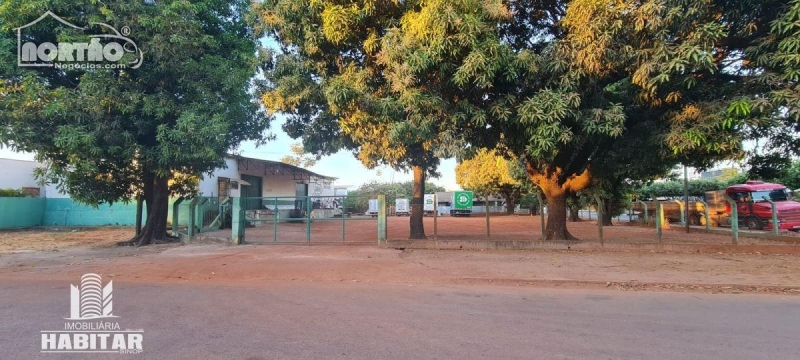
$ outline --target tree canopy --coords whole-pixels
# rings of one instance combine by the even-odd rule
[[[290,152],[292,153],[281,158],[281,162],[291,165],[306,168],[314,166],[319,159],[315,156],[307,154],[302,144],[298,143],[292,143],[290,146]]]
[[[206,0],[192,1],[171,0],[152,2],[106,1],[102,2],[40,1],[7,2],[0,6],[0,71],[0,142],[16,150],[35,152],[38,159],[46,164],[46,171],[40,174],[43,179],[54,182],[75,199],[90,204],[110,203],[142,196],[147,208],[146,227],[134,241],[140,245],[166,238],[168,196],[186,194],[196,190],[184,182],[224,165],[224,157],[244,140],[266,141],[270,118],[261,110],[257,101],[258,84],[252,81],[261,63],[257,56],[260,44],[248,22],[250,3],[244,0]],[[10,40],[14,29],[36,19],[49,10],[73,24],[106,23],[121,28],[125,25],[144,55],[138,68],[24,68],[8,65],[16,63],[16,50]],[[89,41],[89,31],[76,33],[54,20],[46,25],[27,28],[23,40],[37,43]]]
[[[508,213],[513,213],[516,202],[532,190],[527,177],[520,173],[525,171],[514,171],[521,166],[517,160],[510,160],[500,155],[494,150],[481,149],[474,156],[459,163],[456,168],[456,181],[462,188],[473,191],[480,196],[487,196],[494,195],[501,196],[505,199]]]

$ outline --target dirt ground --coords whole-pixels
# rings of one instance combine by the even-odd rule
[[[800,295],[800,255],[650,253],[646,252],[558,251],[475,251],[396,250],[361,244],[339,245],[252,245],[232,246],[219,244],[155,245],[139,248],[110,246],[113,242],[129,237],[130,228],[112,228],[61,233],[24,231],[3,234],[5,253],[0,255],[0,278],[27,279],[69,280],[88,272],[99,273],[112,278],[135,283],[193,283],[213,285],[252,284],[284,282],[354,282],[415,285],[432,284],[531,286],[580,288],[593,287],[626,290],[657,290],[717,292],[762,292]],[[14,235],[27,244],[9,244]],[[18,250],[37,248],[44,251]],[[8,252],[12,245],[17,251]]]
[[[22,230],[6,230],[0,231],[0,254],[24,251],[50,251],[78,246],[97,247],[112,247],[118,242],[128,240],[133,237],[134,231],[132,227],[98,227],[94,228],[53,228],[45,229],[41,228]]]

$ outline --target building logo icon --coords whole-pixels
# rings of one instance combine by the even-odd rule
[[[139,354],[143,352],[144,329],[122,328],[113,312],[112,297],[113,287],[112,280],[103,286],[101,275],[93,273],[88,273],[81,276],[80,285],[70,285],[70,317],[64,318],[63,330],[48,330],[40,331],[41,353],[104,353]]]
[[[71,308],[70,317],[66,320],[90,320],[115,317],[112,313],[113,309],[112,294],[113,288],[112,281],[108,282],[105,287],[102,287],[102,277],[98,274],[92,273],[88,273],[81,276],[80,286],[71,285]]]

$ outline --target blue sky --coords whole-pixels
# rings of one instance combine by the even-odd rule
[[[381,167],[374,169],[367,169],[348,151],[341,151],[333,155],[324,157],[309,169],[323,175],[337,177],[336,185],[350,185],[355,187],[371,181],[392,182],[402,182],[412,180],[412,175],[408,172],[399,172],[387,167]],[[284,133],[281,127],[285,117],[278,114],[272,124],[272,131],[276,134],[276,139],[259,148],[255,147],[254,143],[248,142],[243,143],[239,150],[242,156],[279,161],[283,156],[291,154],[289,149],[294,140]],[[436,179],[429,179],[429,181],[444,187],[449,190],[460,189],[455,180],[455,169],[456,163],[455,159],[442,160],[439,170],[443,177]]]

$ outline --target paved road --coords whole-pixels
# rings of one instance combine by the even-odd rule
[[[114,311],[122,328],[144,328],[144,353],[137,355],[102,354],[76,355],[39,354],[39,331],[64,329],[64,317],[69,316],[69,285],[61,282],[31,282],[2,280],[0,286],[0,359],[68,358],[73,359],[135,358],[142,359],[467,359],[478,358],[501,359],[800,359],[800,299],[793,297],[749,295],[717,295],[639,292],[635,293],[478,286],[422,286],[303,282],[265,283],[261,286],[135,285],[114,281]]]

